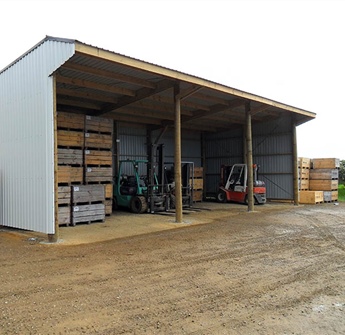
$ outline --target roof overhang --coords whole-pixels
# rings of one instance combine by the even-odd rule
[[[147,124],[157,128],[173,125],[174,121],[174,103],[173,90],[176,85],[180,86],[182,123],[182,128],[213,132],[228,130],[245,124],[245,106],[249,101],[253,123],[258,123],[291,114],[296,125],[306,122],[315,118],[316,114],[311,112],[217,83],[184,73],[82,43],[75,40],[75,54],[56,71],[56,87],[58,111],[66,111],[107,117],[120,121]]]

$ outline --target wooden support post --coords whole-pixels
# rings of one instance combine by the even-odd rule
[[[174,163],[174,169],[175,191],[175,210],[176,212],[175,217],[176,223],[182,223],[182,191],[181,168],[181,106],[180,89],[180,85],[176,84],[174,87],[174,96],[175,118],[175,140]]]
[[[53,79],[53,123],[54,139],[54,234],[48,234],[48,242],[54,243],[58,241],[59,237],[59,219],[58,196],[58,157],[57,134],[57,119],[56,96],[56,77],[54,74]]]
[[[248,210],[249,212],[254,211],[254,205],[253,184],[253,167],[252,146],[252,132],[250,102],[248,101],[245,106],[246,116],[246,131],[247,153],[247,166],[248,174],[247,185],[248,191]]]
[[[247,139],[246,134],[246,125],[243,125],[242,131],[242,135],[243,151],[243,163],[246,164],[247,164],[247,146],[246,137]]]
[[[298,161],[297,140],[297,129],[296,124],[293,116],[292,115],[291,120],[292,136],[293,156],[293,185],[294,205],[298,206],[299,204],[299,193],[298,174]]]

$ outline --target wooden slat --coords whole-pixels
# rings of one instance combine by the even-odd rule
[[[78,183],[82,183],[83,181],[83,167],[76,167],[59,165],[58,168],[58,183],[61,184],[68,183],[66,184]]]
[[[337,169],[311,169],[310,172],[310,176],[309,176],[311,180],[328,180],[335,179],[335,180],[339,178],[339,170]]]

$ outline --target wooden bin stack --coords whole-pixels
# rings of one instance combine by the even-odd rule
[[[323,194],[323,201],[326,202],[338,201],[338,182],[339,174],[340,160],[336,158],[316,158],[312,160],[312,168],[310,171],[310,183],[309,187],[311,191],[321,191]]]
[[[300,204],[315,204],[325,202],[332,202],[338,200],[338,183],[340,160],[336,158],[317,158],[311,159],[303,158],[299,158],[299,186]],[[306,172],[307,168],[302,166],[307,164],[309,159],[310,165],[310,169]],[[306,177],[308,174],[308,181]]]
[[[300,157],[298,160],[298,164],[299,184],[299,190],[301,191],[305,191],[309,190],[309,176],[311,164],[311,160],[310,158]]]
[[[190,182],[193,188],[193,202],[201,202],[203,199],[203,168],[201,167],[194,167],[194,177]]]
[[[113,122],[107,119],[62,112],[58,112],[57,119],[58,172],[58,193],[59,215],[59,225],[74,225],[79,222],[85,222],[89,223],[95,221],[104,220],[103,215],[112,213],[112,184],[113,180],[112,171],[112,148]],[[82,194],[82,200],[81,202],[79,194]],[[97,200],[95,200],[95,191],[97,195]],[[85,186],[88,191],[84,193]],[[93,216],[90,212],[94,212]]]
[[[110,120],[98,117],[90,116],[86,116],[85,121],[85,184],[103,184],[105,195],[105,202],[106,214],[109,215],[112,213],[112,186],[113,178],[112,159],[113,125]]]
[[[57,136],[58,172],[58,208],[59,218],[58,216],[59,225],[69,225],[71,222],[71,185],[79,185],[83,183],[83,158],[84,136],[84,115],[72,114],[59,112],[57,116]]]

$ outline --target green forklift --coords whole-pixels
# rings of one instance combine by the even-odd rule
[[[113,205],[114,209],[119,207],[128,208],[131,212],[139,214],[147,212],[152,213],[170,210],[170,196],[164,182],[164,167],[163,144],[157,145],[152,144],[150,148],[150,160],[120,160],[119,165],[118,173],[115,179],[113,193]]]

